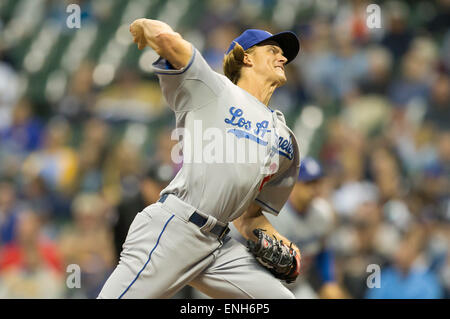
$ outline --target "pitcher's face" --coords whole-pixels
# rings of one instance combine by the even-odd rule
[[[255,71],[259,76],[266,77],[268,81],[275,82],[279,83],[278,87],[279,87],[286,83],[287,79],[285,73],[285,66],[287,59],[283,54],[282,50],[276,42],[272,41],[268,41],[256,46],[254,50],[249,54],[251,59],[253,63],[253,67]]]

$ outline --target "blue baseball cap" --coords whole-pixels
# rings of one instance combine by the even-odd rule
[[[305,157],[301,162],[299,171],[298,180],[298,181],[303,182],[308,182],[316,180],[322,177],[323,175],[323,171],[321,166],[318,161],[311,157]]]
[[[257,29],[247,29],[238,37],[233,40],[228,49],[226,53],[227,54],[233,49],[236,43],[238,43],[243,47],[244,51],[262,42],[267,40],[271,40],[277,43],[283,51],[283,55],[285,56],[287,60],[286,64],[292,61],[297,55],[299,51],[300,46],[299,41],[297,37],[293,32],[287,31],[281,32],[274,35],[266,31]]]

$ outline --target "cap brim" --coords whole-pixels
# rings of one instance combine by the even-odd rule
[[[299,41],[297,37],[293,32],[289,31],[285,31],[276,34],[258,43],[259,44],[263,42],[271,40],[277,42],[283,51],[283,55],[287,58],[286,64],[290,63],[298,54],[300,47]]]

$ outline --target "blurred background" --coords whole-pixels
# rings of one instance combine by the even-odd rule
[[[327,224],[314,239],[321,246],[310,251],[299,242],[306,264],[302,280],[308,288],[298,297],[317,298],[450,298],[450,1],[377,1],[381,9],[381,28],[369,29],[366,24],[368,1],[306,0],[104,0],[89,1],[35,0],[1,0],[0,5],[0,298],[95,298],[117,262],[128,228],[136,213],[159,198],[159,194],[180,168],[171,161],[173,113],[167,108],[150,65],[158,57],[152,49],[137,50],[129,33],[129,25],[134,19],[144,17],[165,21],[200,50],[211,66],[220,73],[223,55],[232,40],[247,28],[259,28],[275,33],[289,28],[299,36],[302,52],[287,69],[288,83],[274,94],[270,105],[283,111],[300,144],[301,155],[314,157],[322,166],[324,176],[306,201],[308,205],[319,202]],[[81,269],[81,288],[68,289],[66,266],[77,263]],[[71,2],[81,7],[81,28],[70,29],[66,23],[70,13],[65,10]],[[369,288],[367,284],[370,264],[380,265],[382,288]],[[202,297],[187,287],[176,298]],[[324,226],[324,219],[313,218],[310,225]],[[324,251],[329,262],[323,263]]]

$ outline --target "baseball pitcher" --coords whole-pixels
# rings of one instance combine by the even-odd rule
[[[300,252],[297,246],[275,230],[263,213],[277,215],[289,196],[298,175],[300,161],[297,140],[286,124],[282,112],[269,108],[269,102],[274,90],[286,83],[285,66],[298,55],[299,41],[293,32],[282,32],[274,35],[262,30],[248,29],[232,42],[224,57],[224,76],[213,71],[196,48],[164,22],[147,19],[138,19],[131,24],[130,31],[140,50],[149,45],[161,57],[153,63],[164,96],[176,117],[176,128],[190,132],[191,138],[183,138],[183,166],[171,183],[161,192],[159,201],[147,207],[136,216],[130,227],[120,258],[120,262],[105,284],[98,298],[169,298],[187,284],[214,298],[295,298],[280,281],[294,282],[300,270]],[[199,147],[195,134],[206,135],[212,131],[224,138],[215,149],[215,155],[226,154],[213,160],[190,160],[185,149],[195,150],[193,156],[210,151],[208,142]],[[237,229],[248,241],[247,248],[227,235],[229,222],[233,222]],[[232,155],[245,155],[243,160],[229,160]]]

